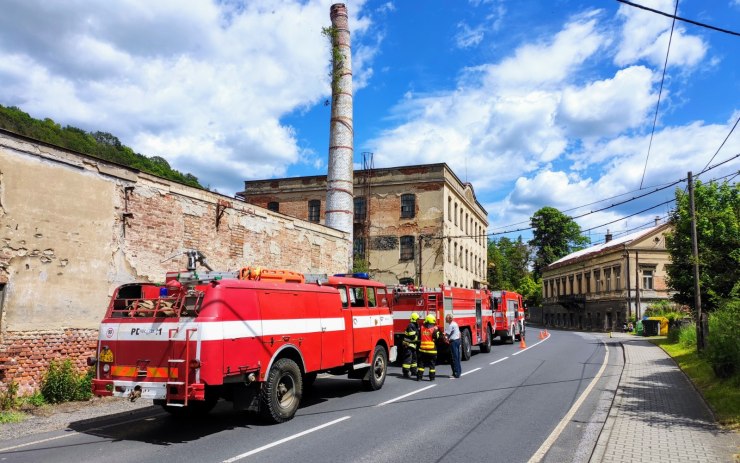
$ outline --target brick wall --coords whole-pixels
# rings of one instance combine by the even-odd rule
[[[19,395],[28,395],[38,389],[51,361],[63,361],[67,359],[71,360],[79,372],[83,372],[87,369],[86,358],[95,354],[98,330],[72,329],[63,330],[8,332],[3,334],[3,341],[0,347],[0,384],[3,390],[11,380],[19,385]]]

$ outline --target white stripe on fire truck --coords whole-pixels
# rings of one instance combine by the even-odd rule
[[[413,312],[419,313],[421,315],[425,311],[422,309],[418,311],[402,311],[394,310],[393,317],[397,320],[402,320],[409,319]],[[456,318],[475,317],[475,310],[456,310],[451,312]],[[490,310],[482,310],[482,316],[490,317],[494,313]]]
[[[170,330],[173,334],[172,339],[184,341],[186,329],[197,329],[197,334],[190,339],[206,341],[264,336],[286,335],[324,332],[341,331],[345,329],[345,318],[335,318],[282,319],[211,322],[191,322],[180,325],[176,322],[158,323],[147,322],[127,323],[107,323],[100,326],[99,341],[124,340],[155,341],[169,340]],[[370,328],[378,326],[393,326],[392,316],[384,315],[352,317],[354,329]]]

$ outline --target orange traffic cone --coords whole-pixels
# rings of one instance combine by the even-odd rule
[[[540,330],[539,335],[539,339],[543,339],[545,338],[545,334],[544,334],[543,330]]]
[[[527,347],[525,342],[525,338],[524,335],[520,335],[520,349],[523,349]]]

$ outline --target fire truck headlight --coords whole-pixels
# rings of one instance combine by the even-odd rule
[[[103,368],[102,368],[105,373],[108,373],[110,370],[110,364],[106,364],[108,363],[104,364],[103,363]]]

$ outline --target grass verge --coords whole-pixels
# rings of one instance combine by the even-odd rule
[[[676,361],[680,368],[690,379],[703,396],[714,412],[721,426],[737,431],[740,430],[740,374],[736,374],[732,377],[724,380],[716,377],[709,363],[698,355],[696,346],[685,347],[679,343],[671,343],[665,338],[654,338],[650,341],[659,346]]]

